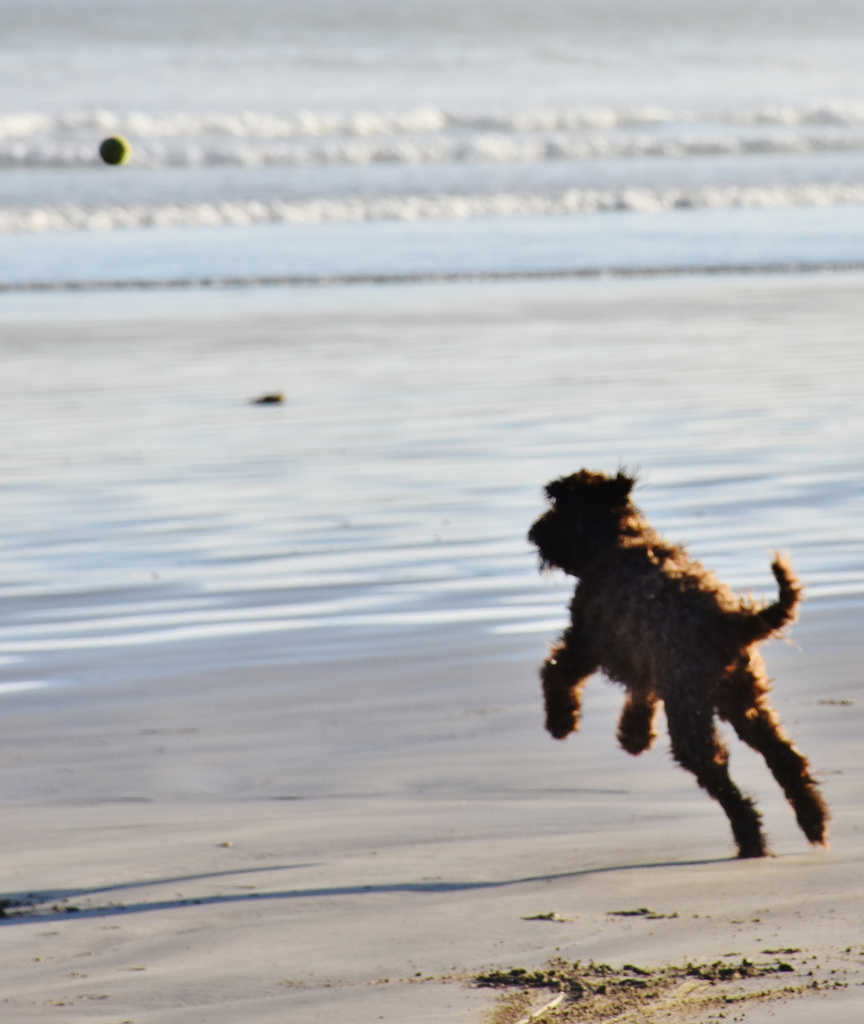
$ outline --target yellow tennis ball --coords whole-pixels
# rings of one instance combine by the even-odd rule
[[[118,135],[106,138],[100,145],[99,152],[102,159],[106,164],[113,165],[118,165],[127,163],[131,159],[132,153],[132,146],[126,138]]]

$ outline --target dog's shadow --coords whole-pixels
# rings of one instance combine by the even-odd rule
[[[110,896],[132,890],[225,878],[260,875],[268,872],[289,871],[316,866],[314,862],[239,869],[93,887],[14,892],[0,895],[0,927],[64,920],[115,916],[148,911],[177,910],[191,906],[239,904],[275,900],[293,900],[392,894],[456,894],[466,892],[499,889],[534,883],[570,880],[602,874],[641,870],[676,869],[737,861],[735,857],[698,860],[623,864],[588,868],[575,871],[501,880],[396,882],[383,884],[271,890],[237,893],[214,893],[207,895],[127,902]],[[75,900],[89,901],[103,896],[110,898],[95,905],[76,906]]]

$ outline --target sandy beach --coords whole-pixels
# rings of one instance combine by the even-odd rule
[[[5,296],[2,309],[4,502],[0,517],[0,698],[3,708],[0,964],[3,1019],[18,1022],[470,1022],[519,1020],[508,991],[475,984],[483,971],[540,968],[554,958],[646,970],[689,964],[788,964],[779,974],[718,984],[692,978],[615,1020],[859,1022],[864,1008],[864,822],[861,809],[860,621],[864,596],[864,530],[860,522],[862,276],[842,275],[496,284],[139,295]],[[549,478],[587,465],[612,471],[621,462],[642,473],[637,500],[660,531],[688,546],[736,589],[771,595],[770,551],[788,549],[809,593],[791,642],[765,645],[778,711],[822,783],[833,813],[831,852],[810,849],[763,762],[733,740],[731,775],[758,800],[775,857],[738,862],[724,815],[670,759],[667,740],[635,761],[614,742],[621,692],[598,677],[587,689],[582,733],[558,744],[543,733],[537,669],[562,622],[570,587],[564,578],[539,576],[525,536]],[[612,1020],[599,1009],[579,1018],[566,999],[547,1019]],[[284,389],[283,407],[253,407],[250,398]],[[557,993],[541,985],[525,1003],[538,1007]]]

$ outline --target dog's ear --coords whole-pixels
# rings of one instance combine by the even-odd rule
[[[628,501],[630,493],[635,483],[635,478],[629,476],[620,469],[615,478],[609,481],[609,489],[616,505],[623,505]]]
[[[547,499],[551,502],[555,502],[561,499],[569,489],[568,485],[570,478],[560,478],[550,482],[544,489]]]

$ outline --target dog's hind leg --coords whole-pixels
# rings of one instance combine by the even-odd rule
[[[767,702],[768,680],[761,657],[754,652],[746,662],[734,671],[718,700],[718,713],[731,724],[741,739],[762,755],[793,809],[800,827],[811,843],[827,846],[828,809],[810,772],[808,759],[797,749],[784,729],[776,712]]]
[[[689,702],[673,704],[667,700],[666,713],[673,754],[680,765],[694,774],[700,786],[721,805],[730,822],[740,858],[764,857],[768,852],[761,828],[761,818],[751,799],[743,795],[728,774],[728,750],[714,729],[713,708],[695,707]]]
[[[617,737],[623,749],[634,756],[640,754],[652,746],[657,736],[655,725],[656,715],[660,702],[654,693],[642,691],[629,691],[619,719]]]
[[[563,634],[559,643],[541,668],[541,677],[545,702],[546,718],[546,728],[555,739],[563,739],[572,732],[578,731],[581,717],[581,695],[586,682],[599,666],[589,658],[586,652],[577,642],[573,628],[568,628]]]

